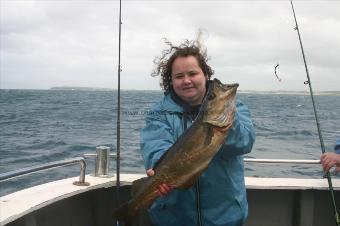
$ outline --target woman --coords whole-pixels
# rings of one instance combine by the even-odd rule
[[[248,108],[241,101],[237,101],[237,110],[232,128],[225,142],[210,164],[208,168],[200,177],[192,188],[184,190],[172,189],[170,185],[164,184],[159,187],[159,197],[149,209],[149,216],[154,225],[159,226],[221,225],[228,226],[234,226],[243,225],[247,215],[248,210],[244,180],[243,154],[250,153],[255,138],[253,126]],[[141,150],[148,176],[155,174],[152,169],[162,156],[176,141],[183,132],[191,125],[198,113],[200,106],[206,93],[213,70],[208,66],[206,52],[201,50],[201,46],[198,41],[187,42],[177,47],[168,42],[170,48],[155,62],[157,66],[154,74],[162,77],[162,87],[165,92],[165,96],[152,110],[158,114],[149,114],[146,120],[146,126],[141,132]]]

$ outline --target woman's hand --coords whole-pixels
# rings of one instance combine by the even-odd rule
[[[327,152],[323,154],[322,154],[320,159],[323,169],[325,172],[329,171],[332,167],[336,167],[335,172],[335,173],[340,172],[340,154],[338,154],[331,152]]]
[[[162,184],[160,185],[159,186],[158,191],[158,195],[163,197],[169,194],[173,189],[171,185],[167,184]],[[153,169],[148,169],[146,172],[149,177],[151,177],[155,175],[155,173]]]

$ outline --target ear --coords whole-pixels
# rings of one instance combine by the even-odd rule
[[[206,82],[207,81],[209,81],[209,79],[207,75],[205,75]]]

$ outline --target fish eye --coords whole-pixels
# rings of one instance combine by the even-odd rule
[[[217,96],[213,93],[210,94],[208,99],[211,100],[212,100]]]

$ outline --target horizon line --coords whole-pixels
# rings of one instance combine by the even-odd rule
[[[91,87],[71,86],[53,86],[55,87],[45,88],[0,88],[0,90],[58,90],[63,91],[61,90],[74,91],[117,91],[118,89],[113,88],[95,87]],[[237,91],[240,92],[277,92],[275,93],[282,92],[286,92],[284,93],[290,92],[309,93],[309,91],[307,90],[249,90],[245,89],[243,90],[241,89]],[[127,91],[158,91],[162,92],[164,90],[160,89],[133,89],[129,88],[131,89],[122,89],[120,90]],[[314,90],[314,92],[333,93],[340,93],[340,90]]]

